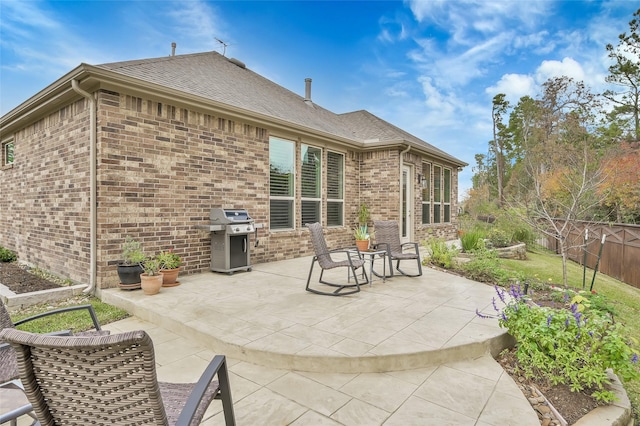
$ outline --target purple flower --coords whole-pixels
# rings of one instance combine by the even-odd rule
[[[569,319],[568,317],[565,321],[565,327],[568,327],[569,325]]]
[[[563,295],[564,301],[565,303],[569,301],[569,295],[568,293],[564,293],[564,297]]]
[[[507,317],[503,311],[501,314],[502,320],[506,322],[508,318]]]
[[[494,287],[498,296],[503,304],[506,304],[505,298],[505,294],[504,290],[496,285]]]
[[[577,326],[580,327],[581,318],[583,313],[577,312],[573,314],[576,321]]]
[[[552,315],[549,315],[547,318],[547,326],[549,327],[551,323],[552,319]]]
[[[638,354],[636,353],[634,353],[631,359],[631,362],[635,364],[638,363]]]
[[[492,318],[490,316],[482,314],[482,312],[481,314],[477,308],[476,309],[476,315],[481,318],[484,319]]]
[[[593,338],[594,333],[591,331],[588,332],[589,336]]]
[[[571,312],[575,315],[577,313],[578,309],[578,305],[575,303],[573,304],[572,304],[570,308],[571,308]]]
[[[496,312],[499,312],[499,310],[496,304],[496,299],[494,296],[492,299],[492,303],[493,307]]]

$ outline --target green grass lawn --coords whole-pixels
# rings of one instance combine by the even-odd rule
[[[14,322],[27,317],[62,307],[89,304],[93,306],[101,326],[127,317],[130,315],[125,311],[108,304],[104,303],[97,298],[85,295],[81,295],[54,304],[46,303],[27,308],[12,314],[11,317]],[[70,330],[73,332],[85,331],[93,328],[93,324],[87,310],[79,310],[45,317],[20,325],[18,328],[22,330],[37,333],[44,333],[62,330]]]
[[[615,309],[615,320],[624,324],[628,335],[640,341],[640,322],[638,318],[640,311],[640,289],[636,288],[603,274],[597,273],[593,289],[605,297]],[[502,259],[501,264],[505,269],[522,272],[529,277],[536,277],[543,282],[551,282],[557,285],[562,284],[562,262],[560,257],[551,252],[542,250],[527,253],[528,260],[523,261]],[[623,383],[632,404],[636,423],[640,425],[640,379]],[[568,286],[576,290],[582,290],[583,278],[583,267],[569,260],[567,265],[568,277]],[[587,268],[585,290],[589,290],[594,271]],[[640,364],[636,367],[640,372]]]

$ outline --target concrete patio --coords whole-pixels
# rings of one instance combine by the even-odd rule
[[[167,381],[195,381],[215,353],[225,354],[228,358],[236,417],[239,425],[473,425],[481,426],[526,425],[539,426],[537,416],[514,382],[491,357],[510,341],[494,320],[477,318],[475,310],[492,312],[493,287],[425,267],[423,277],[411,278],[400,276],[363,286],[360,293],[343,297],[321,296],[304,291],[311,257],[297,259],[254,265],[253,271],[232,274],[206,273],[180,277],[181,286],[162,289],[159,295],[147,296],[140,291],[106,290],[100,295],[105,302],[124,308],[135,316],[106,326],[113,332],[144,328],[153,338],[156,349],[159,379]],[[220,404],[214,401],[206,417],[205,425],[223,425]]]

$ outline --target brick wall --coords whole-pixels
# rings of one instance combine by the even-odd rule
[[[235,208],[247,208],[257,223],[266,223],[268,210],[268,183],[266,178],[269,172],[268,133],[265,129],[219,117],[127,95],[102,91],[98,98],[98,130],[99,150],[98,185],[99,217],[98,238],[101,243],[98,265],[100,287],[117,285],[116,265],[120,257],[120,245],[127,235],[142,242],[148,255],[171,248],[183,258],[185,273],[207,270],[210,260],[210,240],[208,232],[195,229],[196,224],[209,224],[209,212],[212,207]],[[264,259],[265,245],[252,249],[252,262]]]
[[[90,256],[89,235],[89,109],[84,100],[78,100],[52,113],[13,134],[15,161],[13,165],[0,171],[2,182],[0,233],[0,244],[17,252],[21,261],[45,268],[56,275],[67,277],[76,282],[87,283],[89,279],[89,260]]]
[[[148,255],[171,248],[184,259],[184,273],[208,271],[210,261],[210,233],[195,228],[195,224],[208,224],[211,207],[246,208],[257,223],[266,226],[258,231],[259,247],[252,247],[252,264],[312,254],[308,233],[296,213],[296,230],[270,233],[267,228],[269,220],[269,130],[251,124],[134,96],[102,90],[97,93],[97,120],[98,244],[97,286],[104,289],[118,285],[116,265],[121,258],[121,245],[127,235],[141,241]],[[0,197],[0,207],[11,214],[0,226],[2,233],[0,244],[17,251],[20,258],[78,282],[89,283],[89,111],[83,99],[69,105],[13,135],[16,160],[14,167],[2,170],[2,179],[11,182],[6,196]],[[357,152],[294,136],[298,156],[300,142],[345,153],[345,223],[343,227],[324,229],[330,247],[354,245],[351,229],[356,225],[358,208],[363,201],[371,207],[372,219],[399,219],[399,149]],[[414,225],[417,242],[433,234],[449,238],[455,236],[456,224],[423,226],[417,213]],[[420,173],[424,157],[405,153],[404,161]],[[420,186],[413,180],[416,211],[420,211]],[[452,195],[457,194],[457,170],[452,166]],[[458,208],[452,198],[452,222]]]

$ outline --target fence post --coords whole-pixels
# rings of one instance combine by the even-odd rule
[[[587,257],[588,237],[588,228],[585,228],[584,244],[583,249],[583,281],[582,286],[583,290],[585,288],[586,280],[586,263]]]
[[[602,238],[597,260],[594,270],[594,274],[592,280],[590,288],[590,291],[593,291],[593,288],[600,261],[601,256],[604,245],[606,239],[606,235],[604,232],[604,228],[602,231]]]

